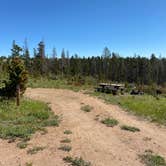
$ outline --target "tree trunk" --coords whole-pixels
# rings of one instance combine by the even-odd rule
[[[18,84],[16,88],[16,105],[19,106],[20,104],[20,85]]]

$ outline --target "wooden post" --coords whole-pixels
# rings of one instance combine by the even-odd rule
[[[19,106],[20,104],[20,85],[18,84],[16,88],[16,105]]]

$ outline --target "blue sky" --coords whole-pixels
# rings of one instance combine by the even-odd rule
[[[37,46],[38,42],[42,39],[44,39],[46,46],[46,53],[51,54],[53,46],[57,47],[56,48],[59,55],[62,49],[62,48],[69,49],[70,54],[77,53],[81,56],[92,56],[101,55],[102,51],[105,46],[109,47],[111,51],[117,52],[124,56],[133,56],[135,53],[144,56],[148,56],[152,53],[166,57],[166,0],[0,0],[0,55],[9,55],[12,42],[12,40],[16,40],[16,42],[22,46],[25,38],[27,38],[30,50]]]

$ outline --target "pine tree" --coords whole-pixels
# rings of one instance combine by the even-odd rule
[[[25,92],[26,88],[26,84],[28,79],[27,72],[25,68],[23,60],[22,61],[20,52],[22,49],[18,45],[14,43],[13,46],[12,50],[11,48],[12,53],[12,57],[10,59],[9,58],[7,71],[8,75],[8,81],[5,82],[5,87],[1,90],[1,94],[8,97],[17,97],[17,104],[18,106],[20,102],[20,95],[21,95]]]
[[[42,75],[46,74],[47,70],[46,62],[45,53],[45,45],[43,41],[41,41],[38,45],[38,54],[40,61],[40,65],[41,65],[40,67],[40,71],[41,75]]]
[[[58,63],[56,50],[55,46],[52,51],[52,56],[49,60],[48,64],[49,66],[48,67],[52,74],[57,74],[58,72]]]
[[[62,77],[65,73],[66,67],[66,58],[65,51],[66,50],[62,49],[61,58],[61,67]]]
[[[11,56],[14,57],[20,55],[20,52],[22,52],[22,48],[18,46],[15,42],[15,41],[14,39],[13,44],[11,51],[12,51]]]
[[[27,42],[27,39],[25,39],[24,44],[23,54],[23,58],[25,62],[25,66],[27,70],[31,71],[31,64],[30,59],[30,55]]]
[[[110,50],[106,47],[105,47],[103,51],[102,58],[103,56],[103,67],[104,79],[108,79],[109,72],[109,68],[110,66],[109,60],[111,56]]]
[[[38,75],[43,75],[47,73],[47,68],[45,56],[45,46],[43,41],[41,41],[38,45],[38,53],[35,48],[34,50],[34,68],[36,72],[34,72]]]
[[[67,66],[66,69],[67,76],[71,75],[70,74],[70,55],[68,50],[66,53],[66,62],[67,60],[66,65]]]

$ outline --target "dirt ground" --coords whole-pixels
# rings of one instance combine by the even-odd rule
[[[104,102],[96,98],[80,93],[67,90],[43,89],[40,88],[36,89],[28,89],[25,96],[49,103],[55,114],[62,115],[62,121],[59,127],[54,127],[48,128],[48,133],[44,135],[37,133],[31,139],[27,148],[25,149],[20,149],[16,147],[16,142],[12,143],[8,143],[8,141],[0,140],[0,166],[24,166],[28,163],[33,163],[33,166],[66,166],[69,165],[62,160],[65,156],[81,157],[85,160],[91,162],[93,166],[140,166],[144,165],[140,161],[138,155],[144,153],[144,151],[150,149],[154,152],[166,158],[166,130],[164,127],[160,127],[156,125],[143,120],[127,113],[117,106],[105,104]],[[104,126],[97,118],[107,117],[111,116],[119,121],[119,125],[112,128]],[[70,138],[72,149],[70,152],[65,152],[58,149],[63,143],[59,142],[65,138]],[[124,124],[137,127],[142,131],[133,133],[128,131],[121,130],[119,126]],[[34,146],[42,146],[46,147],[43,151],[39,151],[38,153],[33,155],[27,154],[27,149]],[[89,105],[93,107],[93,111],[86,113],[79,108],[84,105]],[[67,135],[63,134],[65,130],[71,130],[73,134]]]

